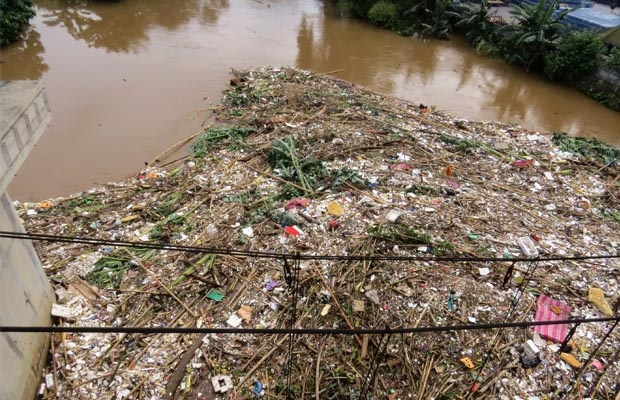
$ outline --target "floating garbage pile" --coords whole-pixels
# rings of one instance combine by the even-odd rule
[[[620,150],[596,142],[528,131],[513,125],[457,119],[427,106],[383,96],[335,78],[290,68],[235,72],[216,115],[217,122],[194,140],[189,156],[164,165],[163,158],[133,178],[69,197],[16,205],[28,232],[206,248],[197,252],[147,248],[40,242],[35,244],[58,298],[52,312],[56,324],[64,326],[133,327],[394,329],[617,316],[620,262],[617,257],[587,260],[517,261],[524,257],[618,256],[620,248]],[[610,332],[613,322],[482,330],[468,330],[399,334],[268,335],[260,334],[56,334],[52,337],[49,362],[40,389],[41,398],[82,399],[238,398],[409,399],[508,399],[613,398],[618,393],[620,328]],[[279,257],[262,257],[266,253],[290,255]]]

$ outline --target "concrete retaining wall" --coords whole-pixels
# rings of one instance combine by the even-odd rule
[[[620,75],[614,71],[605,67],[601,67],[596,74],[592,76],[577,82],[574,85],[577,89],[594,99],[601,102],[611,109],[617,109],[620,105]]]
[[[54,294],[46,277],[34,249],[29,241],[14,239],[0,238],[0,325],[22,325],[51,326],[50,312]],[[38,333],[13,333],[1,332],[0,337],[0,373],[2,378],[0,385],[0,400],[30,400],[34,398],[41,378],[41,372],[46,360],[50,335]],[[0,198],[0,230],[23,232],[23,228],[14,210],[9,196],[5,193]]]
[[[614,71],[605,67],[598,70],[594,78],[592,83],[600,90],[610,93],[620,94],[620,75]]]
[[[51,115],[45,91],[40,81],[0,81],[0,230],[24,233],[24,229],[13,207],[10,197],[5,191],[13,177],[48,124]],[[0,326],[51,326],[51,306],[55,297],[35,251],[30,241],[14,239],[0,238]],[[1,332],[0,337],[0,400],[31,400],[35,397],[41,378],[41,372],[48,355],[49,334],[36,333],[13,333]]]
[[[4,192],[10,182],[38,139],[42,134],[51,119],[51,114],[45,90],[41,82],[37,81],[6,81],[0,83],[0,193]]]

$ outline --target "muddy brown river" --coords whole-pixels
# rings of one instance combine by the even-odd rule
[[[43,79],[52,108],[52,122],[8,189],[14,199],[29,201],[78,192],[107,181],[123,179],[138,172],[143,165],[169,146],[198,131],[228,82],[230,69],[288,65],[323,73],[327,72],[382,93],[430,105],[463,118],[514,122],[530,130],[545,131],[561,130],[576,135],[593,136],[620,147],[620,113],[609,110],[576,91],[478,54],[463,40],[440,41],[403,37],[359,22],[338,18],[330,7],[316,0],[124,0],[119,2],[39,0],[35,17],[26,40],[1,49],[0,79]]]

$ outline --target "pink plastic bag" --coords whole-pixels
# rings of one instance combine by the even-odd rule
[[[545,295],[540,295],[537,301],[537,308],[535,318],[536,321],[548,321],[565,320],[569,319],[571,308],[566,304],[558,300],[555,300]],[[535,326],[535,331],[542,337],[559,343],[563,342],[566,337],[568,332],[568,328],[567,324],[555,324],[553,325],[543,325]]]

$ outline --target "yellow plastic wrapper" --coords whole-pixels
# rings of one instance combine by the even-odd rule
[[[329,203],[327,207],[327,210],[329,214],[334,216],[339,217],[343,215],[344,211],[342,207],[338,202],[334,201],[334,202]]]
[[[604,294],[602,290],[598,288],[589,288],[589,296],[588,300],[592,303],[606,316],[611,317],[613,316],[613,312],[609,304],[606,299]]]

